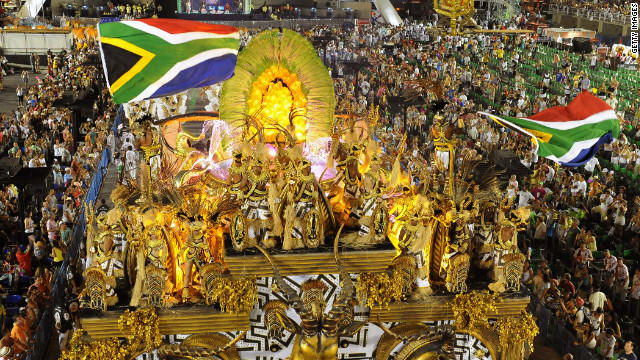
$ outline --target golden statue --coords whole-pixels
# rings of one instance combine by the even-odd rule
[[[474,2],[470,0],[463,0],[459,2],[454,0],[434,0],[434,9],[437,13],[450,19],[450,35],[454,36],[458,36],[458,18],[463,17],[465,18],[460,25],[461,26],[470,21],[466,18],[475,13]]]
[[[213,258],[207,241],[204,236],[206,228],[206,224],[201,215],[197,214],[187,219],[188,221],[187,226],[189,233],[187,240],[182,249],[176,256],[180,259],[186,251],[186,259],[184,263],[184,282],[182,296],[183,300],[186,300],[190,298],[189,287],[191,285],[193,265],[195,265],[197,271],[200,271],[205,264],[211,259]]]
[[[284,231],[283,250],[289,250],[295,248],[309,247],[314,248],[320,245],[324,244],[324,219],[318,211],[319,195],[322,191],[314,175],[311,171],[311,163],[306,159],[302,159],[297,167],[297,176],[290,178],[280,198],[286,202],[284,213],[285,224]]]
[[[296,292],[284,281],[270,255],[263,248],[257,247],[267,258],[274,269],[274,279],[279,289],[283,292],[286,302],[278,301],[265,304],[265,320],[271,336],[277,336],[284,329],[295,334],[294,344],[290,359],[294,360],[317,359],[336,359],[339,344],[338,343],[339,338],[353,336],[367,321],[359,322],[353,321],[353,307],[357,299],[354,285],[349,274],[344,270],[337,251],[340,232],[339,230],[334,245],[334,252],[339,274],[344,284],[340,296],[334,301],[332,309],[326,314],[323,296],[324,287],[321,282],[312,280],[302,287],[302,296]],[[302,319],[300,325],[286,315],[286,310],[290,305]]]

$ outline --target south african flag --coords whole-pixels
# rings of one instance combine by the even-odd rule
[[[236,28],[229,26],[209,24],[192,21],[169,19],[142,19],[138,20],[105,23],[98,26],[103,65],[109,88],[115,103],[123,103],[160,97],[178,93],[193,88],[208,86],[230,78],[234,73],[239,45],[239,34]]]
[[[601,144],[609,143],[620,134],[620,126],[616,112],[604,101],[597,97],[586,92],[582,92],[566,107],[553,107],[526,118],[505,117],[481,112],[501,125],[531,137],[538,155],[566,166],[577,167],[589,161],[596,153]]]

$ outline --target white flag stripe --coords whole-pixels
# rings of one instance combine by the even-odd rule
[[[573,161],[584,149],[590,148],[596,144],[601,138],[593,138],[595,139],[590,139],[576,142],[572,145],[571,149],[563,155],[559,157],[552,155],[546,156],[546,158],[556,162],[564,163],[568,163]]]
[[[478,112],[479,114],[487,116],[493,120],[505,123],[520,131],[525,134],[529,135],[532,139],[533,143],[534,141],[535,147],[534,152],[538,152],[539,145],[537,137],[533,135],[533,134],[517,125],[512,123],[505,119],[498,117],[495,116],[489,113],[483,112]]]
[[[554,129],[561,130],[569,130],[577,127],[582,125],[598,123],[606,120],[617,119],[616,111],[612,109],[596,113],[582,120],[571,121],[561,122],[545,122],[531,119],[527,118],[521,118],[540,125]]]
[[[170,69],[159,79],[155,82],[147,87],[144,91],[129,101],[140,101],[151,96],[160,88],[172,80],[183,70],[191,67],[210,59],[230,54],[237,55],[238,51],[239,50],[227,48],[221,49],[213,49],[198,54],[190,58],[177,63]]]
[[[172,44],[179,44],[194,40],[207,39],[217,39],[228,38],[239,39],[239,32],[237,32],[226,34],[220,34],[205,32],[192,32],[175,34],[171,34],[163,30],[140,21],[122,21],[122,23],[137,29],[159,37]]]
[[[556,155],[551,155],[544,157],[558,163],[565,163],[572,162],[580,153],[583,149],[587,148],[591,148],[596,142],[600,140],[600,137],[579,141],[572,144],[572,146],[566,153],[559,157],[554,156]],[[513,123],[507,120],[493,115],[485,112],[479,112],[479,114],[485,115],[493,119],[498,121],[509,125],[527,135],[531,136],[535,144],[535,148],[534,152],[538,152],[539,145],[537,137],[532,134],[524,129]]]
[[[109,79],[109,77],[105,75],[107,74],[108,74],[105,57],[104,58],[104,53],[102,50],[102,44],[100,40],[101,38],[100,30],[100,26],[97,26],[98,36],[98,40],[100,43],[100,53],[103,69],[105,76],[104,77],[106,81],[107,85],[108,88],[112,96],[114,94],[112,93],[111,92],[111,85]]]

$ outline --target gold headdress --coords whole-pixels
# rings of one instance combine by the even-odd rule
[[[320,280],[316,279],[309,279],[302,284],[301,289],[302,300],[307,306],[311,306],[313,312],[316,317],[319,317],[325,308],[324,293],[328,288],[326,284]]]
[[[266,147],[263,143],[259,143],[255,145],[255,147],[253,153],[252,166],[262,167],[268,162],[267,149]]]
[[[202,220],[204,220],[202,216],[198,215],[193,218],[189,219],[190,221],[188,225],[189,230],[193,231],[197,231],[199,230],[204,231],[206,228],[206,223]]]
[[[313,166],[312,165],[312,164],[308,159],[304,158],[302,158],[300,162],[299,169],[302,170],[305,168]]]
[[[352,145],[350,151],[349,149],[349,154],[346,159],[346,162],[352,161],[354,160],[358,162],[362,151],[360,144],[356,143]]]
[[[381,160],[379,156],[376,154],[371,157],[370,163],[373,165],[373,164],[377,164],[377,165],[381,164]]]

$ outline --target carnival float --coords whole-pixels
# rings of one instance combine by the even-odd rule
[[[459,160],[457,129],[436,117],[432,129],[437,160],[430,164],[414,158],[403,147],[393,148],[378,124],[378,110],[372,106],[365,114],[352,113],[348,104],[336,104],[332,80],[310,42],[290,29],[274,29],[256,35],[238,57],[234,76],[219,88],[202,91],[220,93],[219,113],[203,112],[172,116],[185,100],[175,96],[162,121],[148,116],[160,102],[143,101],[127,105],[127,115],[143,157],[135,179],[126,180],[110,194],[115,207],[105,215],[89,216],[86,248],[90,265],[84,273],[86,285],[82,295],[81,330],[75,334],[63,359],[78,359],[89,354],[107,359],[135,358],[143,354],[163,359],[221,358],[228,359],[521,359],[529,355],[537,328],[535,321],[525,310],[530,300],[518,285],[525,257],[516,247],[517,234],[530,215],[526,209],[515,210],[499,188],[498,171],[468,157]]]

